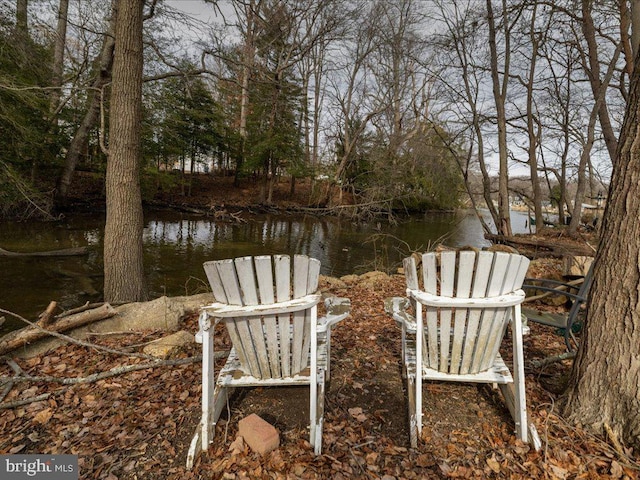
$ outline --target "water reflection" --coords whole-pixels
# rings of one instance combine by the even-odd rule
[[[393,269],[399,265],[402,258],[412,251],[425,250],[440,242],[456,247],[468,245],[480,247],[490,245],[484,238],[480,223],[473,212],[430,213],[391,225],[382,223],[358,224],[335,219],[287,215],[257,215],[243,223],[218,222],[209,218],[193,217],[171,213],[153,213],[147,216],[144,233],[145,268],[151,296],[191,294],[209,290],[202,266],[203,261],[250,255],[282,253],[311,255],[322,262],[321,274],[337,276],[377,269]],[[97,216],[84,216],[56,223],[0,223],[0,248],[16,251],[36,251],[88,246],[91,252],[83,257],[53,258],[16,258],[0,257],[0,307],[33,318],[54,299],[64,308],[74,307],[86,301],[98,301],[102,290],[102,251],[104,218]],[[524,231],[526,216],[514,213],[513,225],[516,231]]]

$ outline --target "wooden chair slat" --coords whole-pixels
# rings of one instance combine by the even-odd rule
[[[441,253],[440,260],[440,273],[439,277],[440,283],[440,290],[439,295],[447,297],[453,297],[454,295],[455,280],[457,264],[457,256],[455,251],[447,251]]]
[[[422,256],[423,277],[424,291],[436,295],[440,292],[437,291],[438,283],[437,258],[435,254],[426,254]]]
[[[249,364],[247,356],[245,352],[243,341],[237,328],[237,324],[235,319],[229,319],[224,322],[231,341],[234,346],[237,355],[241,363],[245,365]]]
[[[233,260],[223,260],[218,262],[217,267],[220,277],[227,299],[227,303],[234,305],[244,305],[242,301],[242,295],[240,290]]]
[[[506,329],[509,319],[510,309],[495,309],[491,329],[486,341],[483,357],[480,363],[482,370],[489,368],[492,364],[496,357]]]
[[[276,300],[279,302],[285,301],[291,299],[291,278],[290,257],[286,255],[276,255],[274,258],[274,265],[276,289]]]
[[[288,377],[292,375],[291,364],[291,326],[290,322],[291,314],[282,314],[276,316],[278,325],[279,339],[281,373],[283,377]]]
[[[415,258],[412,256],[404,259],[403,262],[403,266],[407,287],[407,288],[416,290],[419,288],[417,270]]]
[[[308,257],[300,255],[294,255],[293,280],[293,298],[298,298],[307,294],[307,288],[309,281],[309,261]]]
[[[260,299],[260,304],[270,304],[275,302],[273,274],[272,267],[273,269],[271,258],[270,256],[257,256],[255,259],[255,267]]]
[[[252,257],[242,257],[234,260],[238,284],[241,292],[243,305],[259,305],[259,300]]]
[[[228,300],[218,271],[217,262],[209,261],[210,262],[205,262],[203,266],[208,280],[212,289],[213,294],[216,301],[222,303],[228,303]]]
[[[246,317],[241,317],[234,320],[235,324],[245,356],[246,361],[243,365],[247,372],[249,374],[257,378],[263,378],[263,374],[260,368],[260,360],[258,353],[254,332],[252,332],[252,326],[255,330],[255,319],[251,319]]]
[[[473,283],[472,298],[477,298],[486,297],[489,280],[491,274],[494,256],[492,252],[483,251],[478,253],[477,264]]]
[[[308,284],[306,290],[306,294],[312,293],[317,291],[320,273],[321,266],[321,262],[318,260],[310,257],[309,261]]]
[[[449,369],[449,373],[460,373],[460,368],[462,361],[462,353],[465,347],[465,340],[467,333],[467,319],[470,309],[460,308],[455,310],[452,337],[451,359]],[[459,254],[458,260],[455,296],[459,298],[470,298],[471,290],[475,271],[475,265],[476,253],[473,251],[464,251]]]
[[[301,369],[307,368],[309,361],[309,356],[303,353],[310,351],[312,333],[311,329],[312,321],[312,311],[307,311],[305,315],[303,330],[302,350],[301,365],[300,364]],[[317,292],[321,265],[317,259],[307,257],[308,263],[308,267],[306,291],[305,295],[312,293],[316,291]]]
[[[490,278],[488,282],[487,297],[498,296],[506,292],[504,290],[504,279],[507,274],[510,261],[510,254],[502,252],[496,252],[494,255],[494,260]]]
[[[428,352],[428,362],[429,368],[439,369],[440,361],[439,321],[438,316],[438,312],[434,309],[426,309],[426,345],[422,352]],[[429,253],[423,255],[422,259],[424,291],[435,294],[437,294],[438,282],[437,259],[435,254]]]
[[[278,378],[282,378],[282,371],[280,359],[280,348],[277,319],[276,315],[268,315],[263,318],[264,337],[266,349],[268,353],[268,364],[271,377]],[[258,256],[254,258],[260,301],[261,304],[270,304],[275,302],[274,289],[273,267],[271,257],[269,256]]]

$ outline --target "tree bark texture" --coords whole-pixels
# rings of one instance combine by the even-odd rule
[[[118,19],[116,25],[116,43],[114,57],[110,123],[110,142],[106,176],[106,204],[107,208],[104,245],[105,301],[115,302],[145,301],[147,296],[144,277],[142,236],[143,230],[143,216],[139,176],[141,151],[143,44],[142,33],[143,11],[144,0],[119,0],[118,5]]]
[[[640,447],[640,319],[640,107],[640,69],[637,57],[625,117],[619,142],[618,159],[614,165],[602,229],[602,239],[594,266],[594,279],[588,304],[586,324],[568,388],[563,410],[568,419],[602,434],[610,428],[617,437],[635,448]]]

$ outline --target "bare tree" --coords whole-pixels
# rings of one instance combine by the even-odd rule
[[[86,111],[73,137],[67,150],[63,169],[57,183],[56,197],[59,203],[65,202],[76,167],[87,144],[91,130],[96,126],[105,97],[105,89],[111,78],[115,41],[115,31],[117,20],[117,10],[114,5],[117,0],[113,0],[108,29],[105,33],[100,54],[96,61],[97,65],[95,76],[90,88],[89,94],[87,98],[87,106]]]
[[[510,18],[506,0],[502,0],[502,16],[501,20],[503,49],[501,55],[503,59],[501,66],[499,63],[497,30],[496,25],[496,17],[493,10],[492,0],[487,0],[487,21],[489,33],[488,40],[489,47],[493,96],[495,104],[499,162],[498,191],[498,217],[499,222],[496,226],[499,234],[510,236],[512,232],[510,217],[509,186],[508,157],[507,130],[507,116],[505,107],[509,82],[511,56],[510,49],[512,28],[517,22],[522,12],[521,7],[515,7],[514,18]]]
[[[488,149],[485,139],[486,130],[485,125],[489,115],[485,111],[486,107],[482,99],[487,88],[486,68],[481,65],[488,55],[484,34],[479,27],[481,20],[481,14],[470,1],[466,4],[445,2],[436,2],[437,12],[435,19],[443,25],[443,30],[434,36],[434,45],[437,51],[434,73],[438,86],[438,98],[445,100],[444,114],[435,120],[448,124],[455,143],[450,143],[450,149],[458,159],[458,164],[465,179],[465,186],[474,207],[479,207],[476,201],[477,194],[475,169],[480,169],[481,189],[480,195],[495,225],[500,225],[498,211],[494,205],[489,160],[485,154]],[[491,233],[491,228],[479,214],[485,233]],[[461,150],[458,145],[464,145],[465,149]]]
[[[640,223],[636,213],[640,211],[640,183],[636,180],[640,174],[640,135],[637,127],[640,122],[640,61],[637,55],[626,112],[620,137],[617,160],[614,165],[602,229],[602,238],[606,239],[599,247],[594,266],[594,279],[589,298],[585,328],[570,380],[563,411],[566,417],[575,423],[640,449],[640,417],[637,413],[640,402],[638,348],[640,344],[640,321],[639,298],[640,272],[637,265],[640,254]]]
[[[50,100],[50,111],[55,115],[61,96],[61,91],[64,62],[64,54],[66,43],[67,20],[69,4],[69,0],[60,0],[58,10],[53,62],[52,67],[52,73],[51,86],[53,87]]]
[[[119,0],[117,5],[118,17],[116,24],[116,45],[114,56],[111,102],[109,155],[106,179],[107,210],[104,243],[104,297],[107,302],[129,302],[146,300],[147,296],[143,265],[143,214],[139,180],[141,155],[142,84],[143,60],[143,14],[144,0]]]

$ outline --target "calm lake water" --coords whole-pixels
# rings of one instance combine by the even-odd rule
[[[423,251],[438,243],[456,247],[470,245],[479,247],[488,246],[479,221],[471,210],[454,213],[429,213],[422,216],[414,216],[395,225],[381,223],[357,224],[342,220],[300,215],[256,215],[241,223],[219,222],[212,219],[181,214],[153,212],[146,214],[144,236],[146,273],[151,297],[193,294],[210,290],[202,266],[203,261],[250,255],[282,253],[311,255],[321,261],[323,275],[340,276],[353,273],[359,274],[374,269],[389,271],[399,267],[402,259],[413,251]],[[76,217],[53,223],[0,223],[0,247],[11,251],[22,252],[52,250],[83,246],[89,247],[88,255],[77,257],[32,257],[16,258],[0,257],[0,308],[34,319],[53,299],[63,308],[72,308],[88,301],[100,301],[103,283],[102,272],[102,246],[105,217],[96,215]],[[512,223],[515,232],[526,232],[526,215],[512,212]],[[8,318],[3,330],[14,328],[12,320]]]

